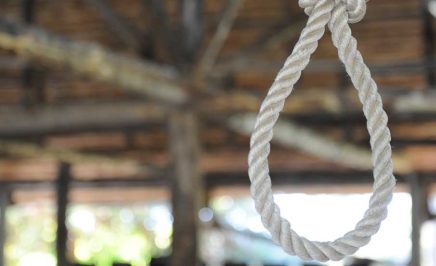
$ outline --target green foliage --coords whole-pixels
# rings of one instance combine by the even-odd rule
[[[68,217],[69,239],[69,256],[71,261],[100,266],[111,266],[113,262],[128,262],[135,266],[147,266],[152,256],[159,256],[167,252],[172,232],[171,225],[172,219],[167,206],[160,204],[155,204],[150,206],[136,205],[132,207],[87,205],[75,205],[70,207]],[[55,213],[52,205],[39,203],[13,206],[7,211],[8,240],[7,238],[6,257],[8,266],[55,266],[55,256],[54,243],[56,235]]]

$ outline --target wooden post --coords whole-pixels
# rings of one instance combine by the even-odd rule
[[[412,201],[412,252],[411,257],[410,266],[421,266],[421,231],[422,225],[426,219],[428,214],[427,205],[427,196],[425,182],[418,175],[413,175],[409,176],[409,180],[410,190]]]
[[[199,167],[199,139],[197,125],[197,118],[193,113],[187,112],[175,112],[171,115],[169,128],[170,140],[170,149],[172,156],[174,173],[173,171],[171,190],[172,190],[172,205],[174,221],[173,228],[173,234],[172,255],[170,261],[170,266],[198,265],[197,241],[198,223],[198,211],[204,194],[202,193],[203,187]]]
[[[9,204],[9,191],[7,188],[3,188],[1,189],[0,190],[0,266],[4,266],[5,264],[4,255],[4,251],[6,239],[6,211],[7,207]]]
[[[67,255],[67,245],[68,233],[66,225],[66,214],[67,210],[68,198],[69,187],[71,179],[70,168],[70,164],[61,162],[59,168],[57,183],[57,234],[56,243],[57,265],[60,266],[68,266]]]

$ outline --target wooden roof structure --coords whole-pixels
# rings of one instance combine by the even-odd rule
[[[203,1],[201,9],[184,18],[176,1],[104,1],[100,0],[64,1],[37,0],[33,1],[3,1],[0,37],[0,46],[3,50],[0,62],[2,85],[0,91],[0,134],[4,142],[0,147],[4,155],[0,163],[0,178],[7,181],[43,179],[52,180],[55,176],[53,166],[58,159],[73,163],[76,178],[92,179],[115,177],[148,177],[169,166],[167,123],[170,113],[180,109],[192,111],[200,117],[201,167],[203,173],[245,173],[248,137],[253,117],[274,76],[292,47],[307,17],[294,1]],[[433,21],[430,14],[419,0],[400,2],[392,0],[378,0],[370,3],[365,20],[353,26],[353,32],[380,88],[390,120],[397,171],[401,173],[420,172],[427,173],[436,172],[434,141],[436,137],[434,78],[432,57]],[[365,123],[359,103],[327,35],[321,42],[312,62],[286,104],[281,123],[285,134],[278,134],[271,160],[273,171],[329,171],[370,170]],[[332,144],[323,146],[325,153],[319,152],[318,142]],[[339,156],[344,146],[348,149],[344,156]],[[300,141],[300,135],[311,136]]]
[[[84,197],[93,202],[92,196],[136,200],[143,199],[139,187],[149,196],[151,186],[173,184],[172,195],[185,195],[184,200],[174,201],[175,211],[192,205],[203,197],[200,187],[247,184],[247,159],[249,136],[256,112],[274,77],[291,50],[307,18],[295,0],[164,0],[21,0],[2,0],[0,8],[0,184],[16,194],[11,198],[18,201],[40,196],[47,197],[47,193],[35,193],[35,187],[46,187],[66,176],[73,187],[87,188],[88,192],[78,193],[73,198],[79,201]],[[369,2],[366,18],[352,27],[362,52],[379,86],[390,121],[396,175],[401,182],[414,177],[433,180],[436,176],[436,83],[434,53],[435,36],[434,18],[427,0],[374,0]],[[371,182],[371,162],[365,121],[360,104],[327,33],[321,41],[315,56],[286,104],[277,128],[270,161],[274,184],[322,184]],[[107,188],[109,193],[88,193],[93,188]],[[67,187],[58,185],[58,194],[67,191]],[[58,197],[58,203],[66,205],[67,198]],[[167,195],[163,190],[151,195]],[[187,191],[194,192],[192,196],[186,196]]]

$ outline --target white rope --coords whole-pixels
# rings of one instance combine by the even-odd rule
[[[377,91],[377,86],[371,76],[370,71],[364,62],[361,54],[357,49],[357,41],[352,35],[348,23],[354,23],[359,21],[364,17],[366,10],[366,0],[299,0],[299,4],[309,16],[308,22],[292,52],[281,69],[261,106],[251,139],[249,158],[249,175],[251,182],[251,192],[255,202],[255,206],[261,217],[263,224],[270,232],[274,241],[282,246],[285,251],[292,255],[296,255],[305,260],[316,260],[320,261],[339,260],[354,253],[369,242],[372,235],[376,233],[387,214],[387,206],[391,200],[395,182],[391,157],[390,134],[387,124],[387,116],[382,107],[381,98]],[[283,107],[285,99],[289,96],[302,71],[309,63],[311,54],[316,50],[319,40],[324,34],[327,23],[332,35],[333,43],[337,47],[340,60],[345,64],[346,70],[358,92],[367,121],[367,126],[370,137],[374,170],[374,178],[373,193],[370,199],[368,209],[352,231],[333,241],[324,242],[312,241],[300,236],[292,230],[289,221],[281,217],[279,208],[274,202],[269,173],[268,158],[270,151],[270,142],[273,136],[273,128]]]

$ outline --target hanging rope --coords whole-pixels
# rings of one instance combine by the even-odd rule
[[[249,175],[251,182],[251,192],[255,202],[255,206],[261,217],[263,224],[270,232],[274,241],[282,246],[285,251],[292,255],[296,255],[305,260],[316,260],[320,261],[339,260],[354,253],[361,247],[368,244],[372,235],[377,232],[382,221],[387,215],[387,206],[391,200],[395,182],[391,157],[390,134],[387,124],[387,116],[382,107],[382,101],[370,72],[357,48],[357,41],[352,35],[348,23],[357,23],[364,17],[366,10],[366,0],[299,0],[299,4],[309,16],[308,22],[292,52],[281,69],[261,106],[251,139],[249,158]],[[373,193],[370,199],[368,209],[352,231],[333,241],[324,242],[312,241],[300,236],[292,230],[289,221],[281,217],[279,208],[274,202],[269,173],[268,158],[270,151],[270,142],[273,136],[273,127],[277,120],[287,98],[310,60],[310,56],[317,48],[319,39],[323,36],[327,23],[332,35],[332,40],[338,51],[339,57],[357,90],[367,122],[372,154],[374,180]]]

